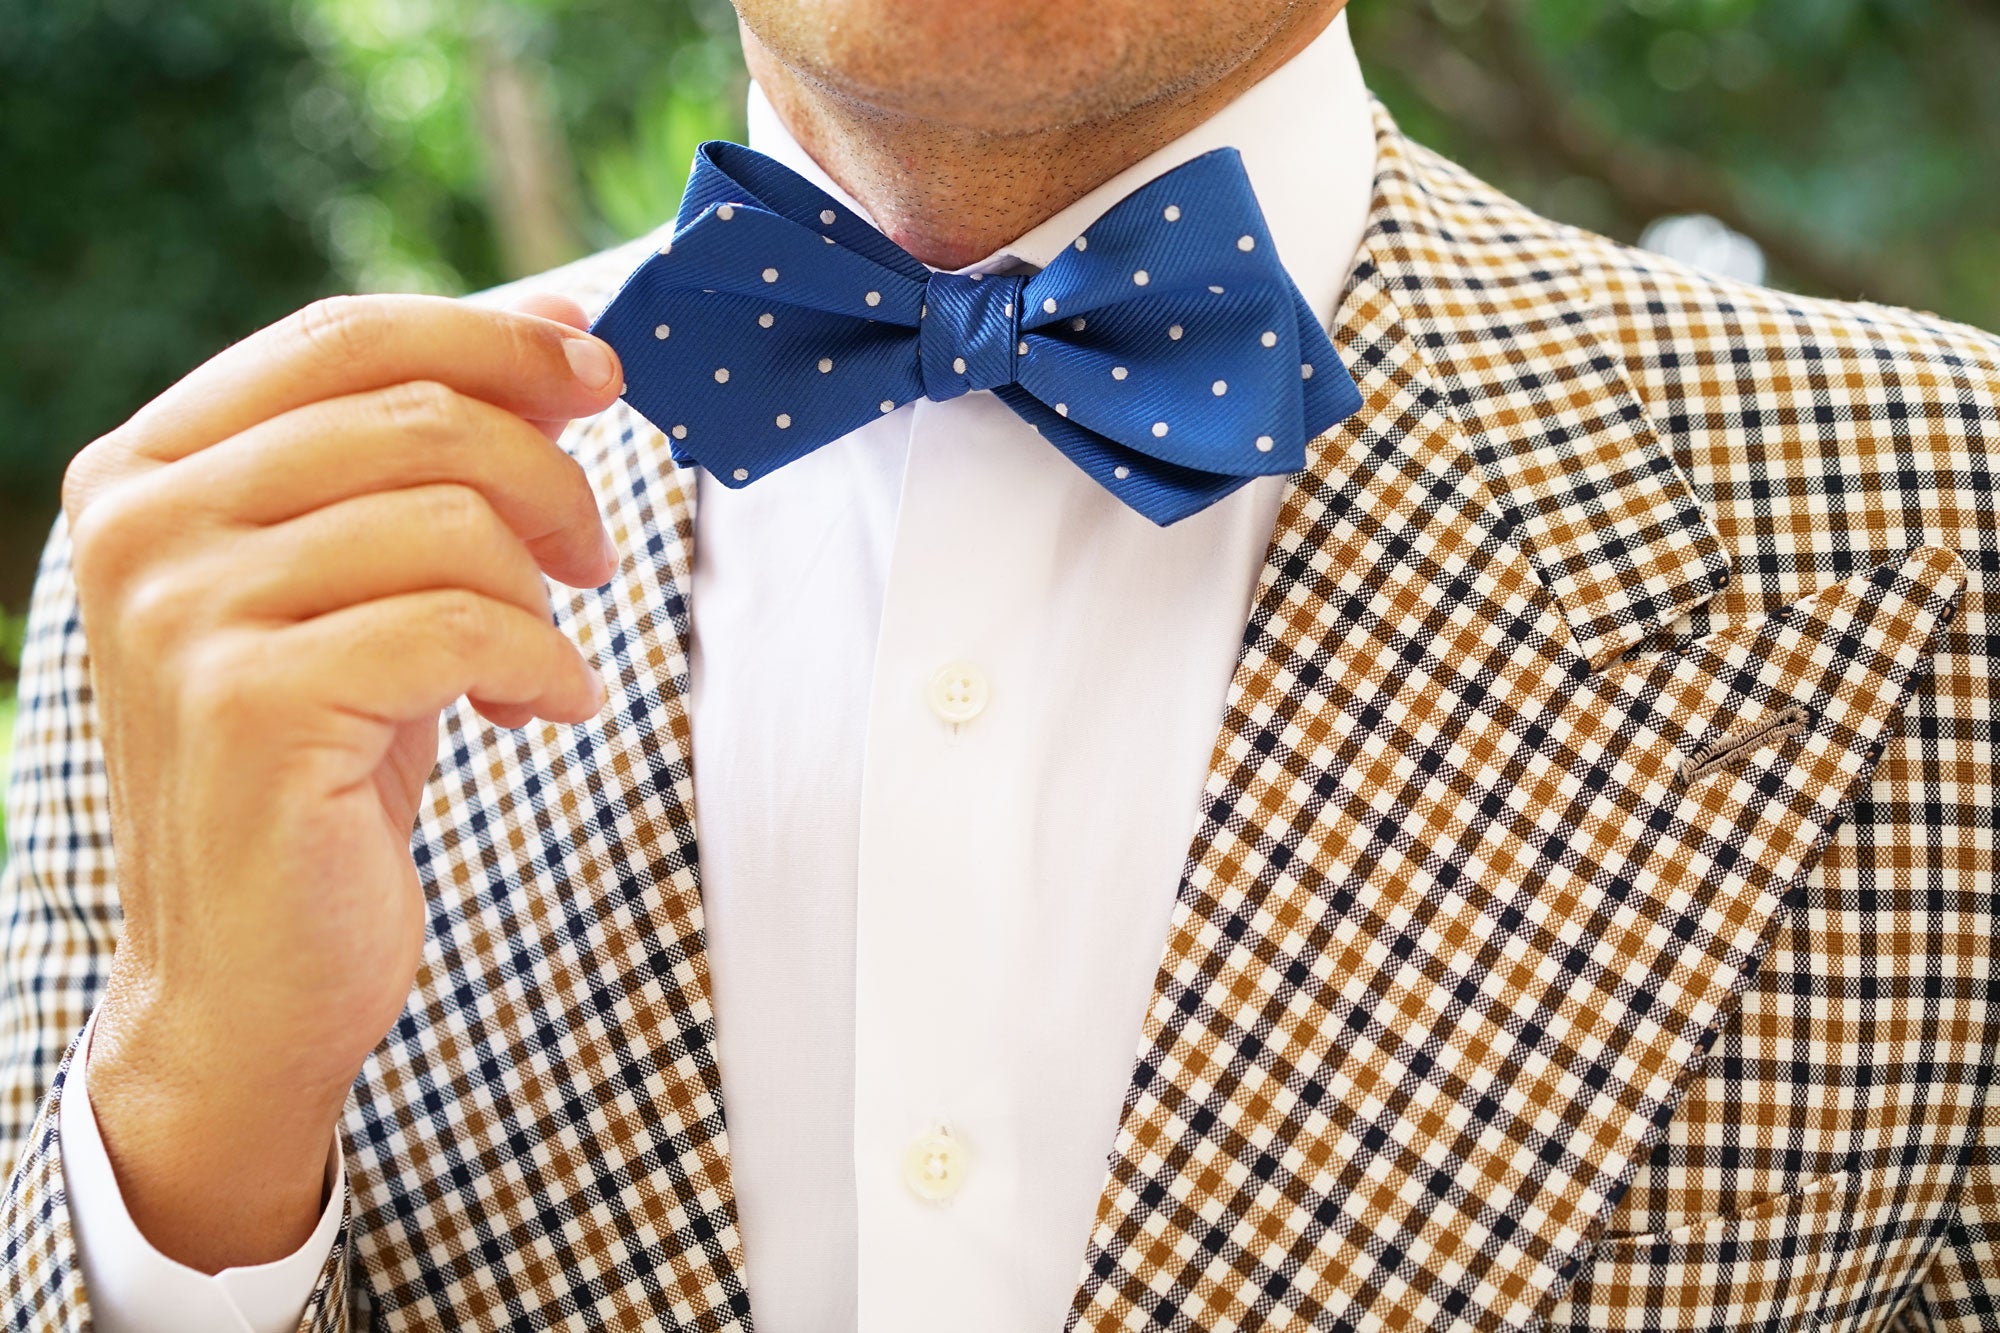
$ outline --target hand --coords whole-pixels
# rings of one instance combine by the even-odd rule
[[[270,1261],[298,1248],[317,1221],[330,1144],[349,1085],[406,1003],[423,946],[425,910],[409,844],[421,794],[436,759],[439,712],[462,695],[496,725],[587,720],[604,702],[602,680],[553,624],[543,574],[580,588],[608,580],[617,558],[582,470],[553,444],[564,422],[608,407],[623,383],[617,359],[569,301],[543,296],[510,313],[425,297],[366,297],[320,302],[220,353],[75,458],[63,494],[104,752],[124,925],[89,1054],[89,1093],[129,1210],[147,1238],[171,1257],[205,1270]]]

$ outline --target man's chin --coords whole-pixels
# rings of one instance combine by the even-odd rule
[[[743,0],[739,7],[753,73],[767,59],[856,108],[993,136],[1033,135],[1112,120],[1186,87],[1199,87],[1260,48],[1291,6],[1266,0],[1235,4],[1161,5],[1155,0],[886,0]]]

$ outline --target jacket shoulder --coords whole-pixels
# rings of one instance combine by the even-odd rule
[[[1711,274],[1671,259],[1575,229],[1563,228],[1612,336],[1649,403],[1658,390],[1678,399],[1740,395],[1753,384],[1768,394],[1819,396],[1830,407],[1868,415],[1891,402],[1896,391],[1946,390],[1955,398],[1953,415],[1972,436],[1988,442],[2000,437],[2000,337],[1931,313],[1871,302],[1805,297]]]
[[[1726,364],[1750,369],[1731,373],[1733,380],[1778,371],[1787,360],[1819,361],[1831,367],[1875,367],[1877,372],[1930,372],[1960,378],[1982,398],[1989,434],[2000,383],[2000,336],[1927,313],[1878,303],[1805,297],[1710,274],[1663,256],[1543,217],[1455,163],[1420,145],[1401,139],[1397,156],[1422,202],[1421,216],[1436,238],[1478,256],[1483,276],[1503,272],[1510,263],[1538,270],[1556,256],[1568,256],[1606,322],[1605,333],[1624,349],[1628,361],[1692,370],[1720,353]]]

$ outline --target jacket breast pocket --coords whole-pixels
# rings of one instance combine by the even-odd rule
[[[1607,1237],[1584,1260],[1574,1283],[1550,1312],[1544,1327],[1554,1333],[1696,1333],[1809,1333],[1818,1326],[1833,1272],[1843,1252],[1856,1244],[1853,1224],[1862,1173],[1848,1171],[1816,1178],[1795,1191],[1760,1202],[1740,1214],[1700,1220],[1649,1235]]]

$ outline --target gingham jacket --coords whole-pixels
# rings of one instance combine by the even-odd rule
[[[1334,328],[1367,401],[1290,483],[1244,633],[1149,1010],[1136,1015],[1133,1074],[1065,1327],[1075,1329],[2000,1330],[2000,1201],[1996,1201],[1993,627],[2000,554],[1989,451],[2000,438],[2000,344],[1898,309],[1810,301],[1711,278],[1539,218],[1401,137],[1383,117],[1373,221]],[[692,482],[647,425],[619,406],[571,431],[627,561],[609,587],[557,596],[561,623],[623,686],[596,722],[502,733],[453,708],[413,849],[430,900],[429,943],[409,1007],[360,1075],[341,1130],[351,1178],[344,1225],[304,1329],[751,1329],[757,1280],[739,1245],[706,967],[687,714]],[[0,968],[0,1158],[14,1164],[0,1212],[0,1325],[81,1331],[89,1314],[65,1213],[56,1126],[66,1050],[98,997],[118,923],[103,771],[63,533],[44,563],[24,668]],[[644,244],[549,274],[542,282],[601,303]]]

